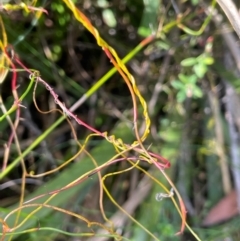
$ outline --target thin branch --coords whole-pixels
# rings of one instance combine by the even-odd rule
[[[236,32],[239,38],[240,38],[240,17],[239,12],[238,12],[236,7],[232,0],[217,0],[218,3],[226,15],[230,22],[232,26]]]

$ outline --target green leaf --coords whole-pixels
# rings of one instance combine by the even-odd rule
[[[109,6],[109,2],[108,4],[107,0],[97,0],[97,5],[102,8],[105,8]]]
[[[187,58],[183,60],[182,60],[180,64],[182,65],[180,66],[187,67],[192,66],[196,64],[197,63],[197,59],[192,57],[191,58]]]
[[[178,75],[178,76],[181,81],[185,84],[188,84],[189,82],[189,76],[185,75],[181,73]]]
[[[202,92],[201,88],[200,88],[197,86],[196,85],[193,89],[193,97],[200,98],[203,96],[203,92]]]
[[[177,101],[181,103],[185,100],[187,96],[186,97],[186,92],[182,91],[179,91],[177,94]]]
[[[117,23],[115,16],[112,10],[110,9],[104,9],[102,13],[103,19],[103,20],[109,27],[114,28],[116,27]]]
[[[188,83],[194,86],[196,85],[198,78],[194,73],[193,75],[189,76],[188,79]]]
[[[157,44],[156,45],[157,47],[165,50],[169,50],[170,48],[170,44],[166,41],[159,41],[155,43]]]
[[[183,89],[185,87],[182,82],[181,82],[177,80],[173,80],[171,83],[172,86],[176,89]]]
[[[214,58],[210,57],[207,57],[203,59],[204,64],[207,65],[212,65],[214,62]]]
[[[206,73],[208,69],[209,68],[205,65],[206,64],[200,63],[196,65],[194,65],[193,69],[194,71],[197,76],[197,77],[202,78],[203,78]]]
[[[199,2],[199,0],[191,0],[192,3],[195,7]]]
[[[158,17],[158,13],[160,8],[160,2],[162,1],[150,0],[145,0],[147,1],[143,1],[145,6],[144,8],[144,12],[143,12],[141,21],[140,25],[138,29],[138,34],[144,37],[146,37],[152,34],[153,29],[151,29],[151,26],[155,28],[154,30],[157,30],[157,26],[153,26],[156,22]]]

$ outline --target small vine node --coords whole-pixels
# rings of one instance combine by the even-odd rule
[[[40,72],[36,70],[34,71],[29,75],[29,79],[36,81],[37,81],[40,76]]]
[[[172,187],[170,191],[168,194],[164,193],[157,193],[155,197],[157,201],[161,201],[165,198],[170,198],[174,196],[174,190]]]

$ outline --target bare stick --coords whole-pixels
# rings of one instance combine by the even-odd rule
[[[240,16],[235,5],[232,0],[217,0],[218,3],[226,15],[230,22],[237,34],[240,39]]]

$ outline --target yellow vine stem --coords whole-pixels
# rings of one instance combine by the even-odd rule
[[[145,122],[146,126],[145,127],[145,131],[142,137],[139,136],[137,125],[137,110],[136,99],[134,93],[136,93],[134,89],[132,87],[127,77],[119,66],[114,59],[110,56],[108,51],[105,51],[111,60],[111,61],[114,65],[125,81],[130,91],[132,97],[134,113],[134,127],[137,140],[138,141],[133,142],[132,147],[136,147],[139,145],[148,158],[147,162],[151,163],[155,161],[148,153],[148,152],[142,143],[147,136],[148,132],[149,134],[150,121],[147,110],[147,106],[145,100],[141,97],[143,103],[142,104],[144,110]],[[111,136],[112,143],[113,143],[115,147],[116,149],[118,145],[119,144],[115,142],[114,136]],[[105,137],[108,141],[109,139],[107,135],[106,134]],[[125,148],[128,145],[124,145]],[[141,94],[138,91],[139,95]],[[149,121],[146,120],[148,119]],[[147,119],[146,117],[147,115]]]
[[[96,222],[91,222],[83,216],[71,211],[44,203],[42,204],[43,203],[37,204],[39,203],[35,203],[33,204],[27,204],[17,208],[11,211],[5,218],[5,220],[11,215],[17,212],[21,209],[32,207],[37,207],[32,213],[28,214],[26,218],[17,226],[11,229],[9,228],[8,227],[7,232],[12,232],[19,228],[21,226],[35,213],[39,210],[44,207],[49,208],[66,214],[77,218],[80,220],[81,220],[86,223],[88,228],[89,228],[94,225],[107,230],[107,231],[111,231],[106,227],[100,223]]]
[[[35,7],[37,0],[35,0],[29,5],[25,4],[24,2],[20,2],[19,4],[11,4],[7,3],[5,4],[1,4],[1,8],[7,11],[13,11],[24,10],[27,14],[31,12],[36,12],[36,17],[38,20],[41,16],[43,12],[46,13],[48,12],[45,9],[41,8]]]
[[[73,134],[75,140],[80,148],[78,152],[72,157],[66,161],[58,167],[47,172],[45,172],[41,174],[36,175],[30,174],[31,177],[40,177],[48,175],[57,171],[58,171],[71,162],[78,156],[83,152],[85,152],[89,157],[92,161],[96,168],[98,168],[99,167],[96,161],[95,160],[85,148],[91,137],[95,136],[99,136],[99,134],[89,134],[82,145],[78,140],[76,133],[72,124],[68,118],[66,118],[69,124]],[[100,196],[99,200],[100,210],[104,219],[107,221],[109,220],[106,217],[102,202],[103,197],[103,193],[102,182],[101,183],[102,177],[100,171],[96,171],[96,172],[98,176],[100,188]],[[33,97],[34,103],[36,108],[40,113],[47,114],[53,111],[58,111],[62,114],[64,114],[61,110],[57,109],[56,110],[44,111],[44,112],[40,110],[37,104],[35,96],[36,91],[37,81],[36,82],[33,93]],[[79,182],[75,182],[75,181],[71,184],[75,185]],[[59,190],[56,190],[59,192],[63,189]],[[56,194],[53,195],[57,195],[57,192]],[[71,187],[70,185],[69,188]]]
[[[140,227],[155,240],[160,241],[160,239],[158,238],[152,233],[147,229],[139,222],[129,214],[117,203],[108,190],[104,184],[104,180],[108,177],[113,175],[117,175],[122,173],[125,172],[129,171],[136,167],[138,167],[138,165],[140,161],[135,162],[137,163],[132,164],[132,166],[124,170],[112,173],[107,174],[102,178],[102,182],[104,190],[109,198],[113,204],[127,216],[135,223]]]
[[[14,228],[10,228],[5,225],[4,227],[7,227],[8,231],[8,232],[12,232],[16,230],[22,226],[29,218],[39,211],[42,207],[46,206],[49,201],[51,200],[60,192],[77,185],[82,182],[89,178],[89,176],[90,176],[98,172],[102,169],[107,166],[115,159],[124,153],[128,151],[129,150],[125,150],[120,153],[119,153],[112,158],[107,162],[100,166],[97,165],[97,163],[91,155],[85,150],[84,150],[94,163],[96,167],[78,178],[65,186],[59,189],[40,195],[25,202],[22,206],[15,209],[11,212],[5,217],[4,222],[6,223],[7,220],[12,214],[25,207],[28,207],[29,203],[43,197],[47,195],[51,195],[50,196],[44,203],[40,205],[34,210],[25,217],[25,219],[21,221],[18,225],[13,227]],[[111,233],[110,229],[105,227],[101,224],[93,223],[97,225],[105,229],[109,232]],[[92,222],[88,222],[89,226],[93,225],[93,224]],[[94,135],[90,135],[86,138],[89,140],[89,138]],[[101,183],[101,176],[99,173],[99,179]],[[67,213],[71,215],[72,214],[67,211],[64,212]],[[101,212],[104,213],[104,211]]]
[[[0,26],[1,30],[0,43],[1,54],[0,55],[0,84],[2,84],[5,79],[8,72],[9,63],[9,59],[6,57],[5,52],[5,48],[6,48],[8,43],[7,40],[7,36],[3,22],[1,16],[0,17]]]
[[[87,155],[89,155],[87,151],[85,149],[90,138],[96,136],[100,136],[97,134],[89,134],[82,145],[78,140],[76,133],[73,126],[71,122],[67,117],[66,119],[68,122],[72,132],[73,136],[79,147],[79,151],[75,154],[69,159],[65,161],[59,166],[55,168],[40,174],[37,174],[31,173],[27,175],[31,177],[37,178],[49,175],[55,172],[60,170],[64,167],[68,165],[70,163],[75,159],[83,152],[87,153]],[[64,115],[64,113],[59,109],[54,109],[47,111],[42,111],[37,104],[36,99],[36,89],[38,81],[36,81],[35,84],[33,92],[33,101],[36,108],[40,113],[45,114],[47,114],[56,111]],[[93,162],[96,167],[97,165],[95,161],[94,160]],[[93,158],[89,157],[93,160]]]
[[[136,165],[139,165],[137,164],[141,161],[137,161],[135,164],[135,165],[132,166],[128,168],[121,171],[113,172],[114,173],[109,173],[103,176],[101,180],[102,185],[110,200],[114,199],[113,198],[112,196],[108,191],[106,192],[107,189],[105,185],[104,186],[104,181],[107,177],[115,175],[121,174],[128,171],[133,170],[131,169],[135,168]],[[106,221],[110,223],[112,230],[114,226],[114,225],[111,220],[109,220],[106,216],[104,212],[104,216],[103,216]],[[127,214],[125,214],[129,216],[131,215]],[[119,207],[119,205],[116,206]],[[125,211],[124,213],[126,213]]]
[[[150,124],[150,118],[149,118],[147,109],[147,105],[144,99],[141,95],[136,85],[135,79],[134,78],[129,72],[125,65],[122,61],[118,56],[115,50],[110,46],[100,37],[99,33],[96,28],[93,27],[93,26],[87,17],[78,9],[76,7],[72,1],[70,0],[63,0],[68,7],[72,12],[77,20],[81,23],[82,23],[85,28],[94,36],[96,40],[98,45],[104,50],[112,62],[124,79],[128,86],[131,93],[133,99],[134,109],[135,114],[134,121],[136,136],[138,140],[139,141],[132,144],[136,145],[140,144],[143,149],[145,149],[144,148],[141,143],[145,140],[149,132]],[[139,137],[138,131],[136,127],[137,118],[136,117],[137,113],[136,102],[135,98],[134,93],[138,98],[143,108],[143,114],[145,118],[145,130],[142,136],[143,137]],[[109,140],[111,139],[106,138]]]
[[[0,56],[0,84],[2,84],[5,79],[7,75],[9,70],[9,66],[11,65],[11,58],[6,54],[6,50],[8,43],[7,39],[7,35],[5,29],[1,16],[0,17],[0,24],[1,30],[0,47],[2,51],[2,52]],[[6,117],[9,124],[11,128],[13,137],[16,145],[19,156],[23,155],[22,154],[20,145],[17,134],[16,135],[16,130],[19,123],[19,117],[17,113],[14,123],[12,121],[10,116],[8,114]],[[22,171],[23,169],[21,188],[21,193],[19,203],[19,208],[22,204],[24,199],[25,185],[26,169],[25,164],[23,158],[21,160]],[[7,161],[9,157],[9,151],[10,146],[6,146],[6,155],[4,155],[4,159],[3,163],[7,163]],[[1,108],[4,114],[8,113],[7,112],[2,100],[1,93],[0,95],[0,102]],[[18,94],[16,90],[17,89],[12,89],[13,95],[16,101],[17,99],[18,101]],[[16,217],[15,224],[17,224],[19,219],[20,213],[20,209]],[[9,241],[13,238],[10,236]],[[3,224],[3,231],[4,229],[4,222]],[[17,70],[12,70],[15,71]]]
[[[22,155],[20,144],[17,136],[16,131],[19,122],[19,118],[17,117],[14,123],[12,121],[10,116],[8,115],[6,116],[7,120],[11,128],[15,142],[17,149],[19,155]],[[23,203],[24,198],[25,186],[26,170],[25,164],[23,159],[21,159],[21,164],[23,172],[22,175],[21,192],[19,203],[19,208]],[[18,211],[16,219],[15,221],[15,225],[18,222],[21,210],[19,210],[19,213]],[[1,108],[3,111],[3,113],[6,113],[7,111],[3,103],[1,103]],[[9,146],[8,145],[5,151],[7,152],[7,155],[4,155],[4,157],[8,158],[9,152],[10,151],[6,151],[11,147]],[[10,236],[9,241],[12,239],[12,236]],[[1,95],[0,98],[1,100]]]
[[[10,229],[5,221],[1,218],[0,219],[0,223],[2,223],[2,236],[0,240],[3,241],[5,236],[5,232],[6,233],[10,231]]]
[[[170,196],[170,197],[182,219],[182,223],[181,230],[175,235],[177,235],[183,232],[184,225],[185,226],[186,226],[192,234],[196,239],[196,240],[201,241],[201,240],[198,236],[187,223],[186,220],[186,213],[183,214],[183,211],[181,206],[182,204],[182,200],[180,195],[175,186],[171,181],[166,173],[165,173],[163,169],[162,172],[165,177],[173,188],[176,195],[179,200],[179,205],[177,203],[174,196]],[[135,167],[147,175],[150,179],[151,179],[157,183],[158,185],[162,187],[167,194],[170,194],[170,191],[166,188],[167,187],[149,173],[138,165],[138,166]],[[133,166],[135,164],[130,161],[130,162]],[[180,205],[180,207],[178,206]]]
[[[119,73],[120,73],[127,85],[131,94],[133,103],[134,111],[134,127],[137,141],[133,142],[132,147],[137,147],[139,144],[142,149],[142,151],[146,156],[149,163],[154,163],[158,161],[152,158],[145,148],[142,143],[148,135],[150,127],[150,121],[147,109],[147,105],[144,99],[141,95],[136,85],[135,79],[129,72],[124,64],[118,56],[115,50],[104,41],[100,36],[98,31],[93,26],[89,20],[74,4],[71,0],[63,0],[72,12],[77,20],[94,36],[96,40],[98,45],[103,49],[108,57]],[[137,107],[135,94],[137,96],[142,106],[143,110],[143,115],[145,119],[145,128],[144,132],[140,138],[137,126]],[[181,231],[182,233],[186,222],[186,217],[185,208],[181,198],[179,194],[170,179],[165,175],[164,171],[162,171],[164,175],[169,183],[174,189],[179,199],[181,209],[182,213],[181,215],[182,219],[182,224]],[[115,146],[116,149],[128,149],[127,145],[122,143],[122,141],[116,140],[114,136],[107,137],[107,133],[104,133],[104,137]],[[109,191],[104,188],[105,192]],[[115,203],[113,199],[111,201]]]

